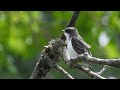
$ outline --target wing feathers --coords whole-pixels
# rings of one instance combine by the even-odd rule
[[[83,41],[75,37],[72,37],[71,41],[72,39],[72,43],[73,47],[78,54],[83,54],[84,52],[88,52],[88,48],[89,48],[91,47],[87,47],[89,46]]]

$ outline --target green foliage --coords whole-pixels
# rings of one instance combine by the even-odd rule
[[[50,40],[52,39],[59,38],[62,33],[61,30],[65,28],[72,15],[73,11],[1,11],[0,14],[0,78],[29,78],[36,64],[44,45],[47,45]],[[116,11],[111,12],[97,11],[81,11],[80,15],[77,21],[76,26],[80,34],[86,42],[90,44],[92,48],[89,50],[92,52],[93,56],[100,58],[115,58],[120,57],[120,12]],[[76,71],[78,70],[68,68],[63,61],[60,61],[60,66],[61,66],[76,78],[89,78],[87,75],[82,72]],[[65,77],[53,69],[47,74],[46,78],[65,78]],[[108,77],[109,75],[114,76],[114,75],[118,78],[120,78],[119,74],[120,72],[119,70],[116,70],[116,73],[113,68],[108,69],[104,75],[104,76]],[[98,39],[101,38],[103,31],[107,34],[106,38],[110,40],[105,44],[107,45],[102,46],[105,42],[102,41]],[[99,70],[103,67],[100,65],[93,65],[94,70],[100,71]]]

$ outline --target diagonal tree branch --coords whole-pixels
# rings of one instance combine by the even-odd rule
[[[53,68],[54,64],[58,62],[59,62],[60,58],[60,49],[58,49],[64,45],[64,42],[62,40],[58,39],[56,40],[52,40],[50,41],[48,46],[45,46],[45,48],[41,54],[40,58],[34,69],[32,74],[31,75],[30,79],[40,79],[44,78],[47,73],[50,69],[51,68]]]
[[[59,48],[63,46],[61,45],[65,45],[64,44],[62,40],[65,40],[63,39],[65,38],[63,34],[60,38],[60,39],[54,41],[50,41],[53,43],[49,43],[49,45],[45,47],[45,48],[42,53],[39,60],[34,69],[30,77],[30,79],[40,79],[44,78],[47,73],[50,69],[51,68],[53,67],[51,65],[56,63],[59,62],[60,58],[60,53]],[[66,27],[70,26],[74,26],[76,22],[79,15],[79,11],[75,11],[74,10],[73,15],[70,20],[70,21]]]
[[[74,27],[79,16],[80,11],[74,11],[72,16],[66,27]],[[63,33],[60,38],[61,40],[65,40],[65,37]]]
[[[74,11],[71,19],[67,25],[66,27],[74,27],[78,18],[78,17],[80,13],[80,11]]]
[[[109,66],[105,65],[104,66],[101,71],[98,72],[99,75],[103,74]]]
[[[63,74],[69,79],[74,79],[73,76],[72,76],[61,67],[60,66],[56,64],[55,66],[54,64],[54,68],[58,71]]]
[[[90,76],[91,78],[102,79],[107,79],[103,77],[102,76],[86,68],[85,68],[78,64],[76,64],[75,68],[76,68],[84,72]]]

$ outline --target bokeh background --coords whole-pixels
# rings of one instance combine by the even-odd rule
[[[48,42],[52,39],[59,38],[62,33],[61,30],[65,28],[73,13],[72,11],[0,11],[0,79],[28,79],[30,76],[39,58],[41,52],[44,46],[48,44]],[[103,58],[116,58],[120,57],[120,12],[118,11],[81,11],[80,15],[78,19],[75,27],[78,29],[79,33],[87,43],[91,45],[92,48],[90,50],[92,53],[94,57]],[[58,64],[76,78],[85,79],[85,78],[89,79],[88,75],[82,72],[75,69],[71,69],[67,67],[63,60],[61,60]],[[120,78],[120,69],[109,67],[103,74],[104,77],[109,78]],[[66,78],[65,76],[53,69],[51,69],[45,78],[48,79],[62,79]],[[99,65],[93,64],[93,71],[97,72],[101,70],[103,66]]]

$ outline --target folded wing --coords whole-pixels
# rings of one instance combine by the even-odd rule
[[[72,43],[73,47],[78,54],[82,54],[86,52],[89,52],[87,53],[91,54],[88,49],[89,48],[91,48],[89,47],[91,46],[86,43],[81,39],[75,38],[77,37],[72,37],[71,41],[72,39]]]

